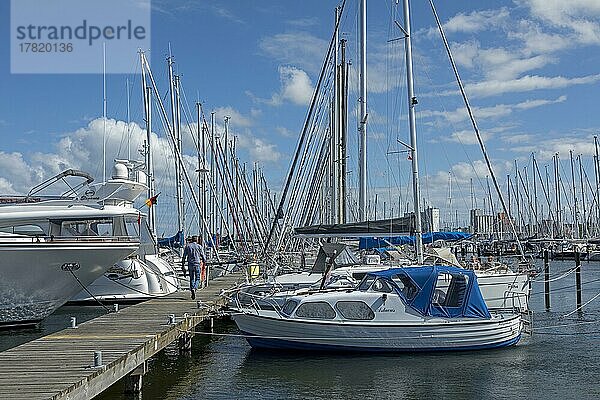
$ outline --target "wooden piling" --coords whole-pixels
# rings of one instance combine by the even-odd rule
[[[544,250],[544,283],[545,303],[545,307],[547,311],[550,310],[550,297],[549,264],[549,258],[548,249]]]

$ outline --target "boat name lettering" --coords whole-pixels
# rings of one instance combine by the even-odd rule
[[[394,309],[382,307],[381,307],[377,309],[377,312],[387,313],[396,312],[396,310]]]

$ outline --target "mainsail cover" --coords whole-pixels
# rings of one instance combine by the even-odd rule
[[[406,235],[404,236],[372,237],[364,237],[359,239],[359,249],[385,248],[394,245],[415,244],[415,236]],[[431,232],[423,234],[422,238],[423,244],[432,243],[438,240],[451,241],[457,241],[467,239],[473,236],[472,234],[463,232]]]
[[[341,224],[324,224],[301,227],[293,229],[296,235],[307,236],[325,236],[348,237],[360,237],[369,236],[371,237],[385,235],[387,236],[397,234],[410,234],[414,232],[415,223],[414,222],[414,215],[404,217],[378,220],[370,221],[356,222]]]

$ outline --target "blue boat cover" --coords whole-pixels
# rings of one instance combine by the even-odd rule
[[[159,238],[157,242],[158,242],[158,246],[163,247],[180,248],[184,246],[184,236],[183,231],[179,231],[177,234],[171,237],[163,238]]]
[[[359,239],[359,249],[371,249],[375,248],[388,247],[391,245],[395,245],[414,244],[415,240],[415,236],[391,236],[387,237],[363,237]],[[438,240],[455,241],[467,239],[473,236],[472,234],[463,232],[430,232],[422,235],[423,243],[425,244],[434,242]]]
[[[424,316],[455,318],[463,317],[470,318],[489,319],[491,316],[480,291],[474,271],[451,266],[423,266],[421,267],[414,267],[396,268],[370,273],[368,275],[383,277],[392,285],[406,304]],[[439,274],[449,274],[452,278],[448,285],[443,288],[447,292],[445,301],[434,303],[434,296]],[[406,277],[416,286],[416,294],[408,298],[405,293],[392,278],[393,276]]]

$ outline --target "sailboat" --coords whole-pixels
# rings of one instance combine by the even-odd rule
[[[320,225],[296,228],[294,233],[308,237],[314,237],[361,238],[361,248],[368,248],[362,246],[362,240],[393,243],[398,237],[392,235],[401,235],[412,232],[411,240],[415,248],[416,260],[412,261],[406,260],[384,264],[379,263],[376,257],[370,258],[376,262],[363,262],[355,266],[349,266],[346,270],[355,270],[360,280],[365,272],[405,265],[425,265],[420,206],[421,201],[419,179],[415,109],[417,102],[414,92],[412,73],[412,57],[411,38],[404,29],[407,70],[407,90],[409,110],[410,144],[405,144],[409,152],[411,161],[413,182],[413,200],[414,210],[410,222],[393,219],[378,221],[368,221],[356,223]],[[509,308],[516,307],[527,311],[530,292],[530,272],[524,267],[515,272],[503,264],[500,268],[474,268],[480,279],[481,288],[489,307],[496,308]],[[292,278],[292,273],[285,276],[280,276],[273,279],[275,281],[288,283],[288,277]],[[361,112],[366,98],[366,90],[362,90],[363,82],[361,81]],[[404,2],[405,24],[409,24],[408,18],[409,4]],[[361,130],[365,129],[366,114],[359,116]],[[360,183],[361,199],[367,196],[361,192],[367,188],[364,183]],[[361,150],[361,157],[360,165],[367,162],[364,157],[365,152]],[[380,229],[372,229],[373,226],[377,226],[379,221]],[[487,155],[482,145],[486,160]],[[437,233],[433,231],[432,237]],[[360,52],[364,51],[363,45]],[[456,261],[453,265],[459,265]],[[361,77],[365,75],[362,71]]]
[[[409,5],[408,0],[404,0],[404,25],[409,106],[409,120],[411,139],[410,151],[412,162],[415,248],[417,259],[416,265],[368,273],[354,290],[314,292],[288,297],[282,307],[276,303],[269,307],[261,307],[269,298],[240,307],[240,313],[233,318],[242,332],[246,333],[249,344],[255,347],[330,350],[387,351],[429,351],[479,349],[508,346],[519,342],[523,326],[520,310],[510,310],[491,316],[478,286],[476,272],[455,267],[424,265],[424,258],[420,211],[420,195],[415,122],[415,107],[417,103],[413,90]],[[366,0],[361,1],[361,37],[366,37],[363,32],[366,18]],[[366,185],[360,184],[361,192],[359,208],[363,211]],[[355,228],[350,236],[361,235]],[[364,104],[366,93],[360,93]]]

